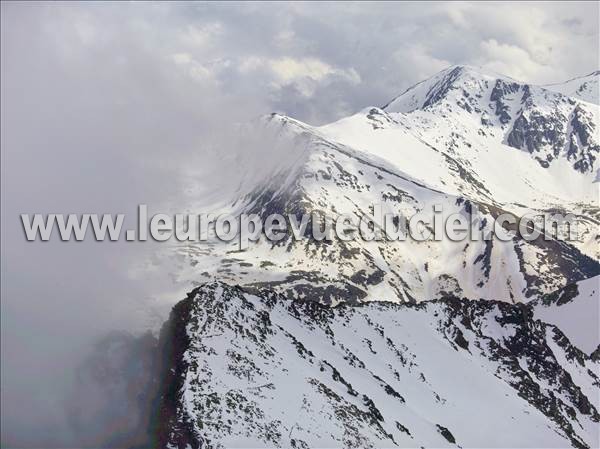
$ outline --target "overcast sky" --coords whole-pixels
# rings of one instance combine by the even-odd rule
[[[153,83],[185,83],[186,89],[222,96],[228,113],[235,115],[238,109],[248,112],[280,111],[313,124],[327,122],[367,106],[384,103],[412,84],[452,64],[467,64],[481,66],[533,83],[552,83],[588,73],[598,68],[598,3],[514,3],[358,3],[348,4],[318,2],[290,4],[214,4],[171,3],[151,4],[24,4],[4,5],[3,48],[14,49],[18,54],[9,53],[5,59],[22,66],[29,59],[27,54],[43,48],[46,57],[59,67],[71,71],[92,70],[97,79],[88,81],[92,87],[100,83],[108,94],[126,85],[132,91],[119,101],[125,102],[141,92],[152,97]],[[43,69],[44,61],[31,62],[24,70]]]
[[[95,337],[113,328],[134,329],[139,309],[168,295],[171,302],[181,299],[167,273],[154,273],[150,279],[132,276],[131,263],[145,260],[139,244],[76,242],[25,243],[19,219],[20,213],[133,213],[139,203],[178,206],[223,179],[236,179],[230,171],[238,150],[256,156],[257,164],[264,165],[260,145],[240,147],[225,137],[229,126],[275,110],[312,124],[327,123],[371,105],[382,105],[409,86],[452,64],[478,65],[532,83],[557,82],[598,70],[599,3],[371,3],[223,3],[1,3],[2,287],[2,443],[42,446],[74,444],[61,408],[64,394],[83,350]]]

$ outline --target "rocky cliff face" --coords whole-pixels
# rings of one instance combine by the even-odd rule
[[[455,66],[444,71],[406,91],[383,108],[388,112],[410,114],[420,110],[443,119],[444,112],[456,112],[449,119],[460,125],[461,118],[474,118],[480,122],[479,131],[485,133],[486,128],[511,147],[529,152],[545,169],[557,158],[566,158],[570,161],[575,158],[571,148],[574,142],[578,143],[582,158],[573,161],[572,168],[583,173],[595,171],[597,167],[594,162],[599,152],[597,128],[598,119],[597,96],[593,97],[593,85],[597,86],[599,76],[597,72],[579,80],[580,84],[576,87],[573,80],[562,85],[538,86],[516,81],[506,77],[465,66]],[[581,127],[582,118],[586,125]],[[460,133],[468,139],[468,134]]]
[[[558,328],[535,320],[530,307],[491,301],[468,301],[450,297],[417,305],[374,302],[358,306],[323,307],[316,301],[291,301],[267,291],[255,295],[220,282],[200,286],[175,307],[161,337],[166,353],[160,414],[159,447],[223,447],[486,447],[492,443],[500,447],[592,447],[599,441],[599,364],[572,344]]]

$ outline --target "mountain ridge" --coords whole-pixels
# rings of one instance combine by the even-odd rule
[[[568,155],[566,140],[564,150],[555,158],[553,147],[564,135],[548,140],[538,140],[538,132],[525,123],[520,129],[529,140],[539,145],[539,152],[512,148],[505,143],[522,113],[520,107],[543,111],[542,119],[553,114],[554,108],[573,109],[584,103],[557,93],[532,88],[532,107],[520,105],[526,90],[521,84],[516,91],[506,80],[501,83],[506,89],[496,89],[495,79],[474,80],[468,77],[470,93],[454,88],[449,91],[457,94],[460,105],[445,100],[408,113],[369,108],[330,124],[316,127],[275,113],[252,125],[251,129],[277,148],[279,161],[264,177],[247,184],[220,210],[238,215],[244,213],[265,216],[275,213],[302,215],[315,212],[333,219],[346,212],[358,218],[372,212],[373,204],[381,204],[384,213],[401,213],[408,217],[422,211],[431,219],[433,204],[443,205],[445,214],[457,213],[467,215],[477,207],[477,221],[488,231],[494,218],[506,212],[517,218],[527,215],[573,214],[579,222],[576,241],[525,241],[515,236],[506,243],[494,241],[458,242],[345,242],[294,241],[289,235],[280,242],[252,241],[248,250],[240,251],[235,242],[219,242],[213,235],[208,242],[188,243],[175,247],[175,261],[171,256],[173,276],[180,283],[205,282],[218,279],[256,289],[268,288],[298,299],[312,297],[332,305],[342,301],[425,301],[450,293],[472,299],[486,298],[521,303],[600,273],[598,185],[591,170],[575,170],[576,159]],[[561,130],[569,130],[575,115],[565,113],[549,121],[548,126],[559,120]],[[593,137],[583,146],[595,156],[600,150]],[[553,157],[546,167],[537,160],[547,153]],[[589,127],[595,134],[598,125],[594,118]],[[490,99],[495,88],[500,106]],[[501,124],[504,111],[512,121]]]
[[[315,127],[276,113],[257,122],[253,129],[283,152],[265,178],[248,181],[222,209],[237,214],[320,214],[332,218],[348,213],[358,218],[373,212],[373,204],[382,204],[385,212],[415,214],[442,204],[445,213],[475,214],[480,230],[490,230],[493,219],[505,212],[518,218],[527,214],[574,213],[582,227],[577,241],[539,240],[529,242],[516,235],[510,227],[498,231],[510,237],[507,241],[320,241],[308,235],[296,241],[288,234],[281,242],[253,241],[248,249],[216,239],[177,246],[168,268],[177,282],[192,282],[195,288],[174,307],[160,334],[161,364],[157,446],[173,448],[268,447],[487,447],[492,440],[499,447],[597,447],[600,425],[600,342],[578,332],[580,326],[593,328],[598,295],[600,207],[597,202],[598,111],[588,113],[595,105],[537,86],[501,78],[478,79],[450,68],[432,91],[425,81],[382,108],[370,107],[330,124]]]
[[[170,320],[161,333],[163,347],[177,348],[166,372],[166,389],[161,406],[159,440],[161,447],[227,447],[235,443],[253,447],[327,447],[331,445],[350,447],[483,446],[493,428],[496,443],[507,447],[526,444],[549,447],[591,447],[598,438],[598,378],[592,372],[596,363],[572,345],[558,328],[534,320],[527,306],[449,298],[420,304],[370,303],[359,306],[325,307],[314,301],[288,300],[268,290],[256,295],[220,282],[199,286],[175,307]],[[461,394],[463,382],[470,393],[467,397]]]

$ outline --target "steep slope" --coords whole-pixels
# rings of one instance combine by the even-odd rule
[[[158,435],[160,447],[184,448],[251,447],[476,447],[588,447],[597,445],[600,416],[597,411],[600,385],[597,375],[599,365],[579,350],[555,327],[534,320],[529,307],[498,302],[449,299],[415,305],[382,303],[326,308],[314,301],[289,301],[269,291],[254,296],[239,288],[215,283],[201,286],[176,305],[161,334],[161,344],[167,351]]]
[[[600,346],[590,333],[597,329],[600,209],[598,202],[599,107],[587,101],[594,78],[569,81],[560,86],[534,86],[468,67],[452,67],[411,88],[382,108],[371,107],[329,125],[317,128],[275,113],[252,128],[280,150],[277,167],[263,179],[242,179],[236,197],[223,203],[220,211],[235,214],[317,214],[332,220],[345,213],[357,218],[374,213],[378,204],[384,213],[421,214],[433,224],[433,205],[442,205],[444,215],[474,216],[473,228],[487,232],[498,215],[573,213],[579,221],[579,240],[571,242],[540,239],[529,242],[514,234],[512,226],[498,231],[508,240],[452,241],[448,240],[320,240],[301,230],[306,239],[294,240],[289,232],[280,242],[254,241],[243,251],[237,242],[220,242],[210,229],[208,241],[177,245],[168,267],[175,281],[192,281],[199,286],[174,308],[160,335],[164,361],[157,442],[164,447],[490,447],[598,447],[600,424]],[[312,215],[307,228],[322,224]]]
[[[410,128],[428,143],[441,150],[473,164],[473,170],[480,174],[491,187],[498,200],[504,202],[523,202],[531,207],[530,199],[544,203],[559,202],[563,203],[592,202],[597,208],[598,187],[590,184],[595,178],[598,167],[596,159],[600,150],[598,134],[599,113],[598,106],[539,87],[467,67],[459,66],[450,68],[408,90],[383,108],[393,119]],[[493,176],[502,163],[512,168],[510,173],[503,172],[504,178]],[[527,163],[525,155],[531,157],[544,170]],[[525,156],[510,149],[521,149]]]
[[[467,217],[477,208],[474,225],[484,231],[491,230],[493,218],[507,212],[518,218],[531,213],[538,215],[573,214],[578,220],[578,239],[567,242],[540,239],[530,243],[514,235],[510,241],[390,241],[293,240],[289,234],[279,242],[260,241],[241,252],[237,242],[223,243],[213,237],[208,241],[176,246],[176,260],[169,259],[174,278],[184,283],[219,279],[253,288],[271,288],[292,298],[318,298],[326,304],[375,300],[417,301],[434,299],[444,294],[521,303],[600,273],[600,234],[599,183],[594,182],[598,168],[598,106],[546,89],[463,66],[448,69],[406,91],[383,108],[372,107],[326,126],[314,127],[276,113],[251,126],[257,140],[277,147],[280,163],[262,179],[242,179],[236,197],[223,203],[218,212],[257,214],[263,217],[274,213],[300,215],[316,212],[333,220],[346,212],[358,218],[374,212],[374,205],[381,205],[384,213],[401,213],[408,218],[418,212],[433,222],[433,205],[442,205],[444,218],[455,212]]]
[[[600,104],[600,71],[597,71],[585,76],[574,78],[562,83],[553,84],[544,86],[546,89],[561,93],[562,94],[571,97],[577,98],[596,105]]]
[[[579,348],[588,354],[600,348],[600,275],[567,286],[551,294],[540,297],[530,303],[536,318],[559,327],[564,334]]]
[[[461,241],[418,241],[410,239],[403,241],[342,241],[336,238],[330,242],[308,239],[295,241],[290,234],[279,242],[257,242],[244,251],[238,251],[238,242],[226,243],[215,240],[179,247],[184,262],[178,264],[177,276],[204,280],[219,279],[259,288],[271,288],[294,298],[317,297],[330,305],[340,301],[381,300],[419,301],[433,299],[445,292],[472,298],[486,298],[514,302],[523,301],[538,293],[549,293],[569,283],[595,275],[599,272],[598,264],[574,246],[564,242],[539,240],[530,243],[516,237],[506,242],[497,240]],[[344,213],[358,218],[374,212],[374,205],[381,205],[382,213],[401,214],[408,217],[420,212],[433,224],[434,205],[443,205],[443,217],[456,213],[468,217],[476,207],[474,228],[491,231],[493,218],[505,212],[517,213],[497,202],[484,183],[470,167],[428,146],[401,129],[395,136],[403,136],[431,152],[419,156],[431,164],[431,171],[436,170],[433,155],[445,164],[437,169],[449,179],[459,180],[465,187],[454,190],[426,182],[409,166],[363,149],[358,150],[325,137],[322,131],[283,116],[271,116],[267,124],[268,130],[289,140],[297,153],[290,164],[273,174],[270,179],[236,201],[231,210],[265,217],[272,213],[300,215],[316,212],[333,220]],[[385,114],[372,112],[369,120],[374,123],[385,118]],[[369,135],[367,130],[359,129],[358,134]]]

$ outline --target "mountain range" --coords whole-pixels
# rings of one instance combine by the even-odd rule
[[[433,221],[433,205],[442,205],[445,214],[457,213],[466,215],[476,208],[479,227],[489,231],[493,219],[506,212],[518,218],[528,214],[574,214],[578,223],[577,241],[536,239],[532,243],[516,236],[509,241],[442,242],[392,241],[295,241],[289,237],[276,243],[261,241],[240,252],[234,242],[198,242],[178,247],[177,278],[199,282],[220,280],[255,288],[269,288],[295,299],[312,299],[327,304],[380,300],[414,301],[431,300],[447,292],[466,298],[522,302],[600,273],[598,224],[600,219],[598,196],[599,115],[597,101],[598,73],[559,85],[543,87],[530,85],[469,67],[452,67],[410,88],[383,107],[368,107],[356,114],[324,126],[314,127],[275,113],[251,127],[263,133],[265,142],[276,142],[286,154],[276,168],[263,179],[241,180],[237,196],[223,204],[223,210],[264,216],[274,213],[298,215],[316,212],[334,218],[344,213],[360,217],[373,212],[373,204],[381,204],[384,213],[425,214]],[[577,96],[569,97],[559,91],[572,91]]]
[[[323,126],[314,126],[274,113],[249,126],[282,149],[274,169],[262,178],[239,176],[239,190],[220,207],[234,214],[321,214],[333,218],[345,213],[358,217],[373,213],[373,204],[381,204],[385,212],[433,216],[433,205],[442,205],[444,213],[475,214],[480,230],[491,230],[492,220],[502,214],[573,214],[579,223],[576,241],[539,238],[529,242],[506,227],[507,241],[390,241],[293,239],[290,235],[278,242],[260,240],[241,251],[235,242],[210,241],[176,245],[175,256],[166,258],[174,278],[197,286],[172,311],[161,332],[158,346],[156,444],[162,447],[599,447],[600,349],[598,333],[599,273],[599,123],[598,72],[559,84],[537,86],[472,67],[453,66],[414,86],[387,102]]]

